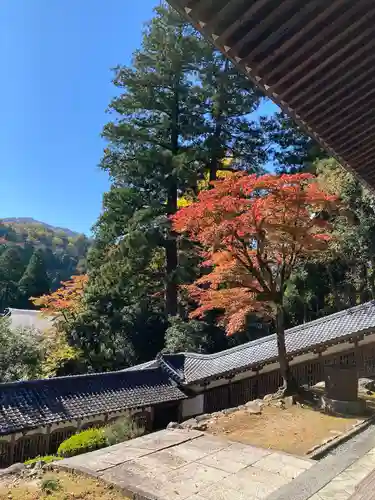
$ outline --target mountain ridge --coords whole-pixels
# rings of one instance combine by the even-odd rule
[[[44,227],[49,230],[56,232],[63,231],[67,236],[76,237],[83,233],[76,232],[70,229],[52,225],[35,219],[31,217],[9,217],[5,218],[1,218],[0,223],[5,224],[22,224],[39,225]]]

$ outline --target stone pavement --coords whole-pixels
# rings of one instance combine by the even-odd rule
[[[174,429],[157,432],[107,448],[57,462],[58,468],[73,469],[99,477],[119,487],[129,496],[138,500],[152,499],[172,500],[259,500],[267,498],[271,493],[286,485],[312,467],[313,461],[270,450],[266,450],[222,439],[198,431]]]
[[[331,480],[328,484],[309,497],[309,500],[330,500],[334,499],[341,500],[348,500],[355,491],[363,479],[375,469],[375,448],[356,461],[350,466]]]
[[[346,443],[332,454],[321,460],[295,479],[270,495],[266,500],[350,500],[361,483],[375,468],[375,428],[372,426]],[[371,500],[373,493],[368,492],[365,500]],[[353,500],[359,497],[354,496]]]

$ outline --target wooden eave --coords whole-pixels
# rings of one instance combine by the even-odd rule
[[[366,0],[206,0],[169,0],[205,37],[213,43],[243,72],[328,152],[369,186],[375,188],[375,2]]]

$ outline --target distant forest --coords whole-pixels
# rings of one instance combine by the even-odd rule
[[[29,218],[0,219],[0,313],[4,313],[8,307],[31,309],[35,308],[28,298],[32,296],[38,296],[56,290],[62,281],[68,279],[74,274],[80,274],[86,272],[86,255],[91,242],[85,235],[68,230],[54,227]]]

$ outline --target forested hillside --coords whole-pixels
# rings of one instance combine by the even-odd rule
[[[87,251],[90,243],[86,236],[67,230],[57,228],[29,218],[9,218],[0,221],[0,313],[9,307],[22,308],[34,308],[33,304],[28,300],[32,296],[37,296],[57,289],[61,281],[68,279],[74,274],[79,274],[85,272]]]

